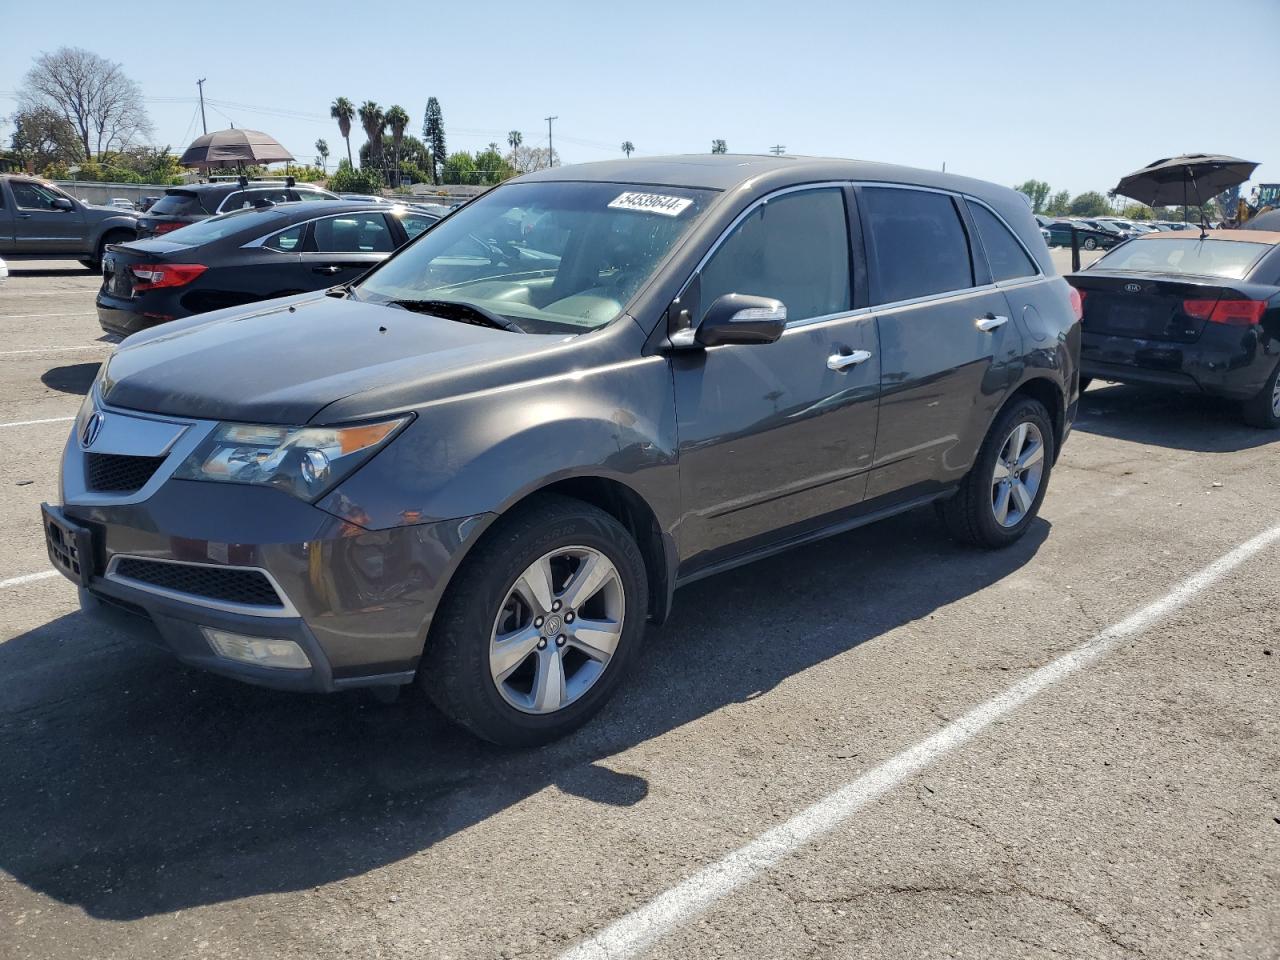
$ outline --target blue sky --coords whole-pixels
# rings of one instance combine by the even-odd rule
[[[734,152],[761,152],[778,143],[795,153],[853,157],[939,168],[1009,184],[1034,177],[1074,192],[1112,187],[1121,175],[1154,159],[1189,151],[1223,152],[1263,162],[1254,179],[1280,181],[1280,125],[1273,114],[1280,83],[1280,0],[1111,0],[970,0],[666,2],[602,2],[338,3],[243,5],[228,1],[207,15],[182,6],[112,5],[64,0],[54,18],[40,5],[5,3],[0,50],[0,115],[9,115],[31,57],[58,44],[82,46],[118,60],[145,91],[158,142],[181,150],[199,131],[195,80],[205,76],[210,130],[234,124],[271,132],[301,159],[313,159],[315,138],[326,137],[334,157],[344,148],[327,108],[335,96],[404,105],[418,134],[427,96],[441,99],[450,148],[474,149],[519,128],[527,143],[546,142],[546,115],[556,114],[556,145],[566,163],[617,157],[622,139],[632,140],[641,154],[709,151],[712,138],[723,138]]]

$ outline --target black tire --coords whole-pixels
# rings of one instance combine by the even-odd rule
[[[544,495],[533,499],[497,521],[458,569],[435,616],[418,674],[419,682],[431,700],[448,717],[481,738],[503,746],[528,747],[556,740],[583,724],[603,706],[622,681],[639,652],[648,609],[647,579],[643,557],[630,533],[609,514],[585,502],[557,495]],[[553,713],[525,713],[505,701],[490,671],[489,648],[495,622],[513,584],[539,558],[558,547],[586,546],[602,553],[617,569],[625,603],[622,631],[616,650],[597,680],[575,700]]]
[[[955,495],[937,506],[939,514],[952,536],[962,543],[992,549],[1008,547],[1021,538],[1036,516],[1048,488],[1055,451],[1055,437],[1048,412],[1041,403],[1028,397],[1020,397],[1006,407],[997,417],[984,440],[974,464]],[[1016,525],[1007,527],[998,522],[992,506],[993,475],[1004,445],[1016,426],[1024,422],[1034,423],[1043,438],[1043,472],[1031,506]]]
[[[1280,410],[1277,410],[1277,382],[1280,377],[1280,364],[1278,364],[1258,394],[1242,403],[1241,408],[1242,418],[1248,425],[1261,429],[1280,429]]]
[[[90,270],[100,271],[103,256],[106,245],[114,243],[126,243],[137,239],[136,231],[132,231],[121,229],[115,229],[107,232],[100,240],[97,246],[94,257],[91,261],[81,260]]]
[[[1092,251],[1098,247],[1098,242],[1096,238],[1088,237],[1080,244],[1084,249]]]

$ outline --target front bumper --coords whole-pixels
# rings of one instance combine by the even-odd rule
[[[414,676],[434,611],[461,557],[488,522],[485,516],[368,530],[270,488],[172,479],[170,475],[210,424],[172,421],[107,409],[107,423],[94,443],[133,445],[134,452],[154,434],[168,444],[169,453],[153,477],[132,494],[93,491],[84,448],[73,434],[63,456],[63,507],[49,509],[50,516],[88,534],[81,539],[77,572],[55,561],[55,566],[79,584],[83,611],[134,636],[161,645],[183,662],[256,684],[291,690],[331,691],[350,687],[409,682]],[[293,641],[308,655],[307,669],[271,668],[218,655],[205,636],[205,626],[244,636]],[[261,589],[240,596],[237,586],[247,575]],[[168,440],[158,423],[182,429],[177,440]],[[120,421],[143,420],[139,430],[121,432]]]
[[[1103,380],[1168,387],[1184,392],[1201,393],[1241,400],[1254,396],[1261,390],[1277,361],[1276,344],[1265,341],[1256,330],[1226,326],[1216,329],[1209,324],[1196,342],[1191,343],[1122,337],[1084,332],[1081,345],[1081,376]]]

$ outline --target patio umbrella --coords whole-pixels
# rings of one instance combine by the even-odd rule
[[[265,164],[273,162],[294,160],[293,156],[271,136],[256,130],[231,128],[206,134],[196,139],[184,152],[179,161],[180,165],[207,168],[234,166],[238,167],[248,164]]]
[[[1153,207],[1182,204],[1185,222],[1187,204],[1202,206],[1204,202],[1220,193],[1249,179],[1258,163],[1224,155],[1188,154],[1176,157],[1158,160],[1122,178],[1113,191]]]

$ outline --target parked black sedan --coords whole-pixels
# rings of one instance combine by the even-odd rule
[[[1050,246],[1072,246],[1072,229],[1078,233],[1080,248],[1087,250],[1109,249],[1121,243],[1124,238],[1115,233],[1098,229],[1082,221],[1074,220],[1058,220],[1048,226],[1050,237],[1048,242]]]
[[[1280,232],[1228,230],[1157,232],[1136,238],[1108,253],[1090,267],[1066,277],[1083,300],[1082,389],[1091,377],[1120,382],[1153,384],[1239,399],[1246,422],[1262,428],[1280,429]]]
[[[161,237],[107,246],[103,259],[103,282],[96,301],[100,324],[109,333],[125,336],[160,323],[193,314],[314,290],[351,281],[440,219],[436,216],[409,208],[338,200],[284,203],[261,209],[240,210],[192,224]]]

